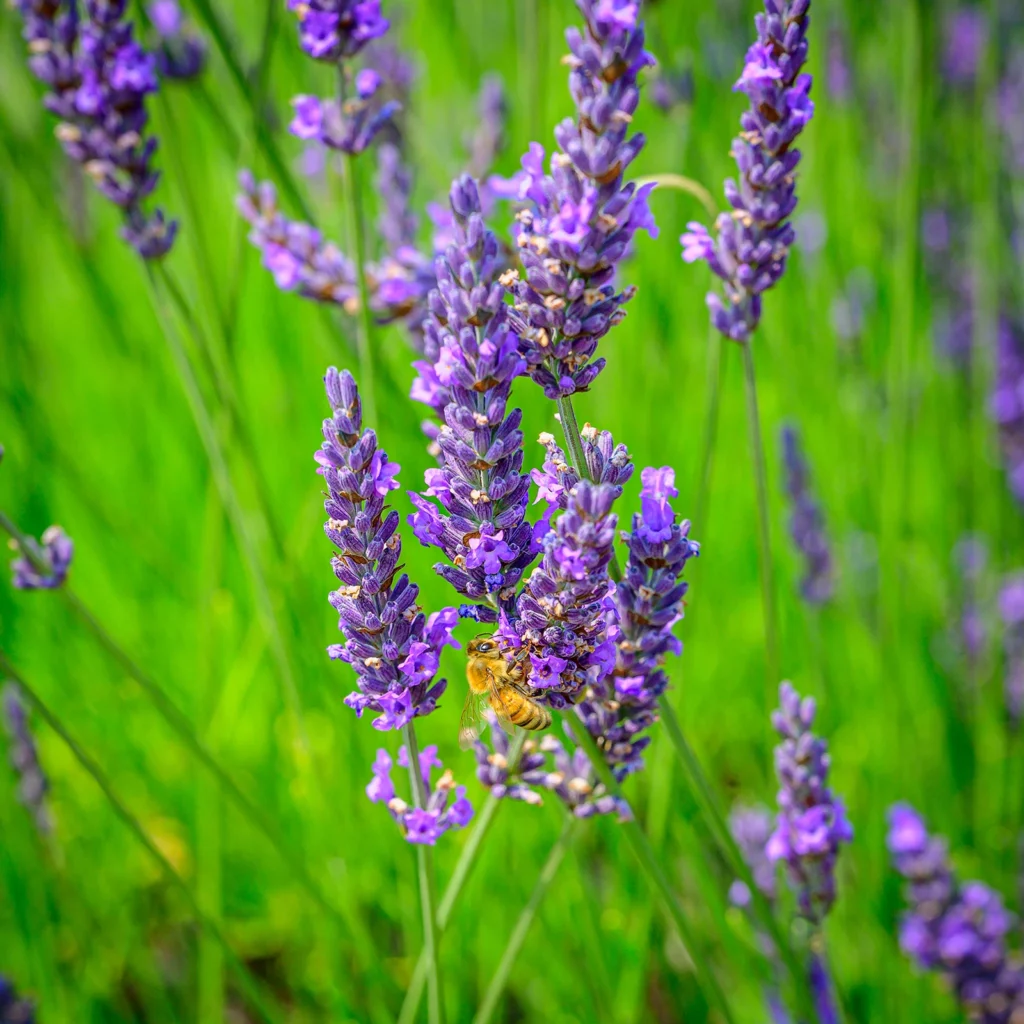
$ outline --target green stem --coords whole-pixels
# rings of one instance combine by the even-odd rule
[[[349,155],[345,159],[345,172],[343,176],[343,187],[357,281],[359,301],[359,334],[357,347],[364,422],[372,424],[375,428],[379,427],[376,416],[374,378],[373,327],[366,273],[366,249],[365,228],[360,200],[357,156]]]
[[[489,795],[476,821],[438,906],[437,913],[437,928],[439,934],[443,934],[447,927],[454,907],[472,870],[478,862],[478,852],[503,801],[493,795]],[[411,1024],[415,1019],[426,983],[427,969],[427,958],[423,951],[417,962],[396,1024]],[[511,741],[508,754],[508,764],[513,767],[517,764],[526,738],[525,730],[517,730]]]
[[[658,188],[669,188],[684,192],[696,198],[704,207],[712,222],[718,217],[718,209],[712,193],[704,186],[694,179],[675,173],[662,173],[654,175],[648,175],[636,179],[637,187],[652,183]]]
[[[624,834],[650,884],[660,896],[664,907],[677,930],[681,941],[692,963],[697,980],[709,1004],[727,1024],[735,1024],[736,1019],[722,990],[709,965],[699,951],[692,931],[678,899],[644,832],[630,810],[628,816],[621,823]],[[598,777],[609,793],[619,800],[624,808],[628,807],[619,785],[592,735],[577,719],[573,724],[572,735],[587,755]]]
[[[444,1004],[438,960],[437,940],[438,936],[435,913],[436,900],[434,891],[433,862],[430,848],[423,844],[417,844],[417,855],[418,878],[424,935],[424,953],[427,963],[428,997],[428,1019],[431,1024],[444,1024]],[[414,807],[425,808],[428,798],[426,783],[420,769],[418,745],[414,725],[411,721],[403,727]]]
[[[718,331],[712,326],[709,331],[706,386],[705,391],[707,405],[705,411],[701,459],[694,518],[698,530],[703,529],[710,493],[719,418],[721,391],[721,359],[724,342]]]
[[[756,884],[749,866],[744,859],[723,815],[699,761],[685,737],[674,709],[664,694],[659,700],[660,715],[691,792],[720,851],[732,872],[747,888],[751,894],[754,916],[770,936],[791,975],[800,1002],[805,1013],[812,1009],[813,1005],[804,969],[783,932],[769,902]]]
[[[578,819],[567,815],[562,830],[541,870],[530,896],[509,936],[504,952],[475,1016],[473,1024],[489,1024],[503,994],[513,967],[540,907],[567,851],[573,837]]]
[[[780,680],[777,614],[775,604],[775,590],[772,557],[769,505],[765,456],[759,414],[752,343],[742,343],[744,362],[744,373],[751,455],[754,464],[758,513],[758,538],[762,601],[765,635],[766,659],[766,680],[764,718],[768,722],[770,709],[775,705],[776,689]]]
[[[42,719],[65,744],[73,756],[99,787],[113,810],[157,863],[171,885],[181,892],[197,922],[217,943],[235,968],[241,986],[252,1006],[268,1024],[277,1024],[284,1021],[284,1016],[265,999],[257,982],[234,951],[217,924],[201,907],[191,889],[171,865],[137,819],[118,796],[101,768],[67,731],[60,720],[0,651],[0,670],[8,678],[14,681]]]

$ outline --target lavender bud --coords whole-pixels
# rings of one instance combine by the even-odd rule
[[[60,587],[64,582],[68,574],[74,553],[74,544],[59,525],[49,526],[42,535],[40,544],[29,538],[29,543],[37,560],[47,565],[47,572],[37,569],[30,558],[23,553],[11,563],[14,587],[21,590],[54,589]],[[12,540],[10,544],[12,550],[19,551],[16,541]]]
[[[370,42],[384,35],[390,26],[390,22],[382,16],[380,0],[288,0],[288,9],[297,13],[300,45],[303,51],[316,60],[334,63],[353,56]]]
[[[766,13],[756,15],[758,40],[747,52],[746,65],[734,89],[747,93],[751,108],[741,116],[742,134],[733,141],[733,151],[740,174],[740,181],[728,180],[724,189],[733,212],[720,214],[716,222],[717,240],[699,222],[691,222],[681,240],[685,262],[707,261],[712,271],[725,283],[725,294],[708,293],[713,325],[724,335],[739,342],[748,340],[760,321],[762,294],[781,279],[795,235],[789,219],[796,208],[795,173],[801,154],[792,145],[813,115],[814,105],[809,98],[812,76],[800,72],[807,59],[808,2],[804,0],[765,0]]]
[[[546,768],[546,758],[538,750],[536,741],[529,739],[525,742],[517,764],[512,768],[509,764],[510,738],[498,721],[497,716],[488,709],[484,713],[490,728],[490,747],[478,738],[474,747],[477,760],[477,779],[494,797],[516,800],[535,805],[542,804],[542,798],[537,788],[545,788],[549,773]]]
[[[186,23],[178,0],[155,0],[148,6],[148,13],[157,37],[157,44],[154,50],[157,70],[162,77],[173,80],[187,80],[197,77],[205,67],[207,55],[206,43]]]

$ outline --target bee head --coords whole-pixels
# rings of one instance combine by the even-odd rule
[[[497,650],[497,645],[491,636],[487,635],[488,636],[478,637],[469,643],[466,653],[473,654],[491,654]]]

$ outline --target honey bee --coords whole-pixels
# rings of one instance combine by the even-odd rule
[[[534,731],[546,729],[551,725],[552,717],[549,711],[529,698],[519,684],[527,675],[523,662],[516,660],[509,662],[493,637],[476,638],[468,644],[467,680],[470,688],[460,723],[459,742],[462,749],[468,749],[479,736],[482,725],[481,709],[485,700],[503,724],[517,725],[524,729]]]

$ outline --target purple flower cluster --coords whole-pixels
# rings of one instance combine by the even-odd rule
[[[999,592],[998,608],[1004,631],[1003,645],[1004,653],[1004,697],[1008,720],[1013,728],[1018,728],[1024,716],[1024,573],[1018,573],[1007,578]]]
[[[76,3],[56,3],[52,0],[14,0],[24,20],[24,37],[32,54],[29,61],[33,73],[51,89],[44,103],[61,121],[56,133],[66,153],[84,168],[103,194],[125,212],[124,238],[147,260],[165,256],[173,244],[178,224],[166,221],[161,209],[146,215],[141,205],[157,185],[158,174],[151,165],[158,141],[145,135],[148,118],[144,99],[158,88],[155,60],[135,41],[132,23],[124,19],[128,0],[86,0],[84,19]]]
[[[841,800],[835,797],[827,785],[830,762],[826,743],[811,731],[815,714],[815,701],[811,698],[802,699],[790,683],[780,685],[780,709],[772,714],[772,724],[783,740],[775,749],[776,770],[781,786],[778,796],[779,811],[775,829],[766,847],[766,853],[773,862],[783,861],[796,894],[800,913],[815,926],[823,921],[836,897],[835,870],[840,844],[852,841],[853,833]]]
[[[971,85],[976,78],[984,56],[988,41],[988,23],[984,8],[964,6],[947,13],[943,25],[943,53],[942,68],[947,81],[955,85]]]
[[[437,287],[429,296],[430,318],[425,326],[425,354],[435,362],[416,362],[419,373],[411,395],[431,406],[443,421],[435,436],[440,467],[426,473],[427,491],[411,497],[418,511],[409,520],[422,544],[440,548],[451,562],[435,565],[436,571],[467,598],[491,601],[491,606],[473,613],[485,621],[495,621],[494,601],[511,601],[515,585],[534,558],[531,526],[525,519],[530,477],[523,473],[523,440],[520,409],[506,414],[512,383],[524,368],[515,337],[509,327],[501,288],[496,279],[503,261],[496,238],[483,222],[477,185],[465,175],[454,182],[449,196],[455,221],[453,242],[435,264]]]
[[[681,239],[684,261],[706,260],[714,273],[725,283],[725,298],[711,292],[707,297],[714,325],[722,334],[740,343],[749,340],[761,319],[762,294],[781,279],[796,234],[789,220],[797,205],[795,174],[801,155],[794,142],[813,115],[814,106],[809,97],[812,76],[800,72],[807,59],[808,0],[765,0],[765,12],[756,16],[758,41],[748,50],[745,67],[734,89],[748,95],[751,108],[741,116],[741,135],[733,141],[733,152],[740,174],[739,184],[729,179],[724,192],[733,212],[721,214],[716,221],[717,241],[702,224],[693,221]]]
[[[30,559],[22,552],[11,564],[14,587],[21,590],[54,589],[59,587],[64,583],[69,571],[73,557],[74,547],[73,541],[66,535],[60,526],[52,525],[41,535],[41,545],[30,539],[33,555],[47,566],[48,571],[44,572],[37,570]],[[13,550],[20,551],[15,541],[10,541]]]
[[[632,531],[622,535],[629,548],[628,562],[606,613],[607,637],[615,643],[615,665],[612,673],[594,682],[576,712],[595,739],[618,780],[643,768],[642,753],[651,740],[644,732],[658,720],[658,698],[668,689],[668,678],[662,667],[667,653],[681,654],[683,644],[673,635],[673,627],[683,616],[683,600],[689,586],[681,578],[687,562],[699,554],[699,545],[689,539],[690,522],[677,523],[668,499],[678,497],[672,468],[642,470],[641,513],[634,516]]]
[[[582,448],[588,479],[598,484],[605,484],[615,487],[617,499],[622,494],[622,486],[632,475],[634,467],[625,445],[616,445],[610,432],[597,430],[589,424],[585,424],[581,432]],[[580,481],[579,475],[569,463],[564,452],[551,434],[545,432],[540,435],[539,442],[545,446],[546,457],[541,470],[533,470],[531,476],[538,489],[536,502],[546,502],[549,508],[541,522],[547,523],[554,509],[564,510],[567,506],[569,494]]]
[[[789,531],[796,547],[804,558],[805,568],[800,584],[800,594],[811,605],[822,605],[832,598],[834,590],[833,563],[831,548],[825,530],[822,509],[811,491],[809,467],[801,447],[799,435],[795,427],[788,425],[781,430],[786,492],[790,500]]]
[[[204,42],[186,23],[179,3],[175,0],[155,0],[148,6],[148,13],[158,39],[154,52],[157,70],[162,77],[173,80],[187,80],[197,77],[206,66],[207,48]]]
[[[363,153],[373,140],[388,123],[398,108],[397,101],[375,102],[382,85],[381,75],[371,69],[363,69],[354,75],[354,95],[342,102],[321,99],[315,95],[301,94],[293,99],[294,117],[288,128],[292,134],[307,142],[317,142],[329,148],[353,155]]]
[[[998,430],[999,440],[1010,489],[1017,501],[1024,504],[1024,328],[1007,318],[1001,318],[998,329],[995,380],[989,402],[990,414]]]
[[[959,883],[949,865],[947,845],[942,838],[930,836],[920,815],[908,805],[898,804],[890,809],[888,844],[897,871],[906,879],[909,907],[900,924],[900,946],[919,968],[943,972],[971,1020],[984,1024],[1015,1024],[1024,1014],[1024,969],[1010,962],[1005,940],[1013,922],[999,895],[981,882]]]
[[[776,863],[767,856],[766,848],[773,831],[773,814],[764,806],[749,807],[738,806],[733,808],[729,816],[729,828],[738,846],[744,861],[750,869],[755,885],[770,901],[776,896]],[[737,878],[732,884],[729,891],[730,902],[741,908],[751,905],[752,895],[747,885]]]
[[[11,982],[0,974],[0,1021],[4,1024],[35,1024],[36,1018],[34,1007],[30,1002],[20,999]]]
[[[257,184],[250,171],[243,171],[239,176],[240,193],[236,201],[238,210],[252,228],[248,238],[262,253],[264,266],[273,276],[278,287],[284,291],[294,291],[307,298],[339,306],[352,315],[358,310],[358,293],[354,266],[333,243],[326,242],[318,230],[306,223],[288,220],[278,209],[276,189],[269,181]]]
[[[315,457],[327,486],[325,533],[339,550],[331,564],[341,585],[329,596],[346,642],[329,647],[330,657],[348,662],[356,672],[358,689],[344,700],[359,716],[368,709],[381,715],[372,724],[382,730],[402,728],[416,717],[432,712],[446,687],[446,680],[433,682],[444,645],[460,646],[452,637],[458,613],[451,607],[426,617],[416,604],[418,589],[405,574],[400,575],[401,543],[398,512],[386,509],[386,495],[397,486],[398,465],[387,460],[372,429],[361,430],[361,406],[356,384],[350,373],[330,368],[324,380],[333,415],[323,422],[324,443]]]
[[[0,699],[3,721],[10,740],[10,761],[18,775],[18,798],[30,813],[40,833],[46,834],[52,830],[52,821],[47,800],[49,782],[41,766],[35,741],[29,728],[27,714],[22,698],[15,684],[7,684],[0,695]]]
[[[516,800],[535,805],[543,803],[536,787],[544,787],[548,775],[545,755],[538,751],[536,741],[529,739],[525,741],[518,761],[514,764],[509,763],[510,738],[489,708],[484,714],[489,724],[490,747],[479,738],[474,745],[477,761],[477,778],[494,797]]]
[[[568,495],[567,506],[544,538],[542,560],[529,576],[516,602],[513,618],[503,618],[500,633],[510,647],[528,653],[530,669],[525,687],[533,699],[558,709],[575,704],[590,687],[598,685],[616,666],[616,643],[606,635],[606,604],[614,592],[607,570],[611,560],[617,519],[612,509],[619,487],[582,481]]]
[[[385,804],[405,839],[408,843],[433,846],[439,837],[450,829],[463,829],[473,818],[474,810],[466,795],[465,787],[455,784],[451,771],[445,770],[434,785],[431,781],[432,768],[443,769],[443,765],[437,756],[437,747],[432,744],[419,753],[419,765],[427,800],[424,807],[412,807],[404,800],[397,796],[391,776],[393,761],[384,749],[379,749],[372,768],[373,778],[366,788],[366,793],[371,802]],[[409,768],[406,746],[401,746],[398,756],[398,765]]]
[[[354,56],[370,42],[384,35],[390,26],[390,22],[382,16],[380,0],[288,0],[288,9],[298,14],[300,46],[313,59],[334,63]]]
[[[604,366],[606,360],[593,358],[599,340],[625,315],[621,307],[636,293],[634,287],[619,290],[614,283],[615,271],[638,229],[656,236],[657,229],[646,202],[651,185],[638,189],[634,183],[623,184],[625,171],[644,145],[644,135],[628,133],[639,99],[638,73],[654,61],[644,49],[644,29],[638,18],[639,4],[630,0],[576,0],[585,20],[584,30],[568,29],[570,87],[578,117],[565,119],[554,131],[560,150],[552,155],[547,174],[544,170],[544,147],[534,142],[522,160],[523,170],[518,178],[518,198],[528,203],[518,216],[514,233],[525,275],[511,270],[502,280],[514,296],[516,326],[529,373],[551,399],[587,389]]]

